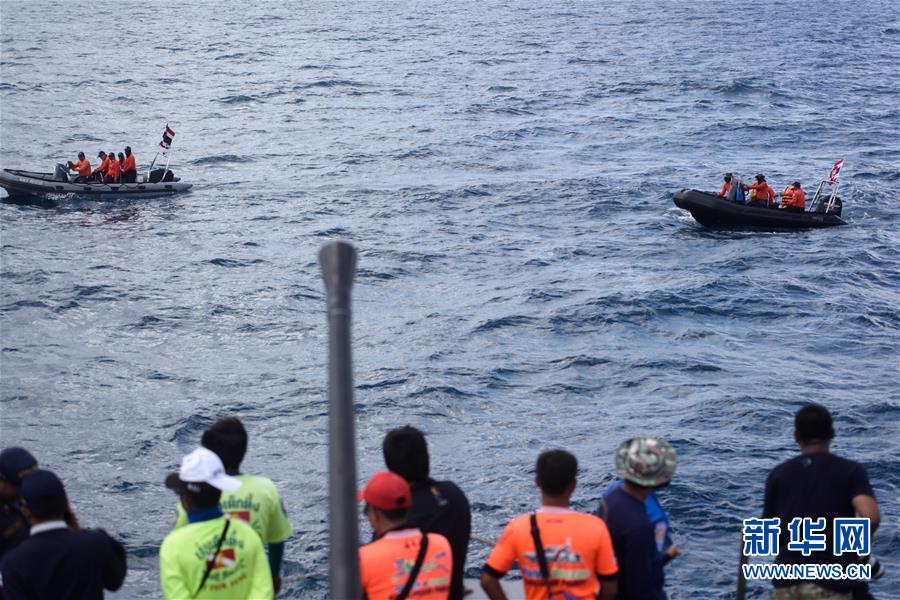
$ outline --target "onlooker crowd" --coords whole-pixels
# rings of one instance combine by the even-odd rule
[[[540,506],[509,521],[482,567],[481,585],[491,600],[507,598],[500,580],[517,564],[527,599],[665,600],[663,565],[679,554],[669,532],[669,519],[654,491],[670,483],[677,464],[675,448],[659,438],[632,438],[620,444],[613,459],[620,479],[605,489],[595,514],[580,513],[570,507],[577,484],[577,458],[561,448],[540,453],[535,468],[535,484],[540,492]],[[279,594],[285,542],[294,532],[275,484],[269,478],[241,473],[240,467],[248,448],[248,433],[237,418],[222,418],[202,434],[201,446],[183,457],[179,471],[166,476],[164,484],[178,494],[175,526],[162,542],[159,553],[162,594],[167,599],[267,599]],[[362,595],[369,600],[459,600],[467,594],[462,578],[471,534],[471,510],[465,494],[452,482],[432,479],[425,435],[408,425],[388,432],[382,445],[386,469],[372,475],[358,497],[374,533],[372,541],[359,549]],[[13,447],[0,452],[0,597],[8,599],[91,599],[120,588],[127,572],[123,545],[99,529],[82,529],[72,511],[62,482],[23,448]],[[881,517],[865,468],[829,452],[835,434],[830,413],[820,405],[808,404],[795,414],[795,437],[802,454],[775,467],[766,481],[763,517],[787,523],[800,516],[826,520],[827,550],[834,550],[831,523],[835,518],[869,518],[873,533]],[[865,582],[774,580],[773,599],[859,600],[871,597]],[[835,562],[831,551],[813,555],[793,549],[782,536],[776,562],[793,564]],[[859,558],[848,554],[837,559],[847,564]]]

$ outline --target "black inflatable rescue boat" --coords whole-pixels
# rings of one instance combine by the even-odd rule
[[[785,229],[813,228],[828,227],[847,224],[841,217],[842,204],[840,198],[835,197],[826,201],[812,203],[809,210],[805,212],[792,212],[781,209],[757,207],[730,201],[711,193],[692,189],[682,189],[674,194],[674,205],[689,211],[695,220],[702,225],[709,227],[755,227]]]

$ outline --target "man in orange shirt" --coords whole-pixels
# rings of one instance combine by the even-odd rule
[[[359,501],[365,501],[365,513],[375,534],[375,541],[360,548],[359,553],[361,583],[366,600],[403,600],[413,597],[417,600],[448,600],[452,568],[452,550],[445,536],[433,533],[425,534],[419,529],[407,527],[406,522],[412,501],[410,486],[403,477],[389,471],[376,472],[358,496]]]
[[[542,507],[533,513],[521,515],[508,524],[483,567],[480,583],[490,600],[507,600],[498,580],[518,561],[527,600],[614,599],[617,592],[616,578],[618,570],[611,538],[604,522],[596,516],[577,512],[569,508],[571,496],[576,486],[577,460],[572,454],[563,450],[551,450],[541,454],[537,461],[535,482],[541,491]]]
[[[137,177],[136,160],[129,145],[124,148],[124,160],[121,164],[121,178],[123,183],[133,183],[137,181]]]
[[[112,183],[118,183],[120,175],[120,164],[116,157],[115,152],[108,153],[108,164],[106,174],[102,182],[109,184]]]
[[[731,186],[732,177],[732,173],[726,172],[724,175],[724,183],[721,191],[716,195],[724,198],[727,194]]]
[[[775,192],[766,181],[765,175],[759,172],[756,176],[757,183],[749,186],[744,186],[744,190],[755,192],[750,202],[751,206],[764,207],[768,207],[770,203],[774,201],[775,197]]]
[[[101,160],[101,162],[97,169],[93,172],[92,177],[97,181],[102,182],[105,176],[108,169],[109,161],[107,154],[103,151],[99,151],[98,156]]]
[[[77,183],[83,183],[87,182],[88,178],[91,174],[91,167],[90,163],[86,158],[84,152],[78,152],[78,161],[76,162],[69,161],[68,164],[69,169],[76,171],[78,175],[73,182]]]
[[[805,212],[805,193],[798,181],[795,181],[792,185],[786,188],[782,195],[782,202],[779,208],[793,212]]]

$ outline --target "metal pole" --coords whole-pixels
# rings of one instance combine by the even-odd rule
[[[159,151],[157,151],[156,155],[148,168],[147,181],[149,182],[150,173],[159,155]]]
[[[320,249],[319,260],[326,288],[329,331],[328,395],[329,405],[329,598],[353,600],[361,597],[358,557],[359,535],[358,531],[357,492],[352,372],[351,363],[351,289],[358,255],[352,245],[342,242],[331,242]]]
[[[826,205],[826,213],[832,209],[836,196],[839,183],[835,182],[832,187],[831,194]]]

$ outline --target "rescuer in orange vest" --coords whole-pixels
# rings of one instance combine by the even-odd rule
[[[108,184],[111,183],[118,183],[120,178],[120,164],[116,157],[115,152],[108,153],[109,162],[105,177],[103,181]]]
[[[724,183],[721,191],[716,195],[724,198],[727,194],[730,189],[731,185],[732,177],[732,173],[726,172],[724,175]]]
[[[103,151],[98,152],[98,158],[100,158],[101,162],[97,169],[93,173],[93,179],[101,182],[103,181],[109,166],[109,160],[106,153]]]
[[[805,193],[798,181],[785,188],[782,194],[782,201],[779,207],[781,209],[793,212],[805,212]]]
[[[133,183],[137,181],[137,177],[136,160],[133,154],[130,146],[126,146],[124,150],[124,160],[121,164],[121,177],[123,183]]]
[[[775,198],[775,191],[768,185],[764,174],[758,173],[756,176],[757,183],[749,186],[744,186],[745,191],[749,190],[754,194],[749,203],[753,206],[762,207],[767,207]]]
[[[84,152],[78,152],[78,161],[76,162],[69,161],[68,164],[69,169],[76,171],[78,175],[73,182],[77,183],[84,183],[88,181],[88,179],[92,172],[90,163],[86,158]]]

